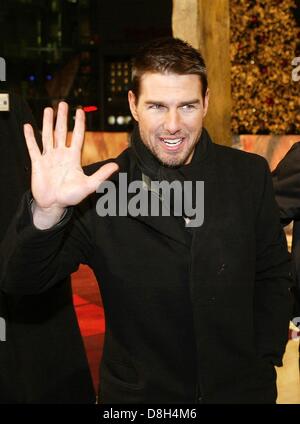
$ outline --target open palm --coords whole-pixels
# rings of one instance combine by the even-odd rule
[[[67,132],[67,125],[68,105],[62,101],[59,105],[55,129],[53,132],[53,110],[47,107],[44,112],[42,136],[43,146],[43,152],[41,153],[35,139],[33,130],[30,124],[25,124],[24,129],[26,141],[32,164],[32,193],[37,206],[41,209],[64,209],[65,207],[77,204],[91,193],[95,191],[101,182],[105,180],[118,169],[117,164],[112,162],[103,166],[92,175],[90,176],[85,175],[81,166],[81,152],[84,138],[85,124],[84,110],[78,109],[76,113],[75,124],[70,147],[66,146]]]

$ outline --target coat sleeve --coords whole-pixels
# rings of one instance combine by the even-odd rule
[[[291,317],[292,301],[291,293],[290,289],[293,284],[291,269],[290,256],[287,249],[286,240],[279,218],[279,211],[275,199],[271,175],[268,165],[265,160],[262,160],[263,168],[263,183],[256,186],[258,197],[256,221],[256,272],[254,302],[255,329],[257,350],[260,355],[269,361],[278,366],[282,365],[282,358],[288,338],[289,321]],[[257,168],[257,175],[261,175]]]
[[[53,286],[78,268],[80,263],[87,263],[92,251],[92,246],[86,221],[89,214],[89,198],[76,207],[69,209],[63,219],[51,229],[45,230],[40,230],[35,227],[32,220],[31,205],[31,192],[26,192],[22,199],[20,206],[1,244],[0,255],[0,288],[5,292],[13,294],[34,294],[42,292]]]

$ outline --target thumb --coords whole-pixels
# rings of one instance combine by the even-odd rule
[[[93,174],[88,179],[90,190],[92,192],[96,191],[96,190],[101,183],[106,180],[114,173],[119,170],[119,166],[114,162],[109,162],[103,166]]]

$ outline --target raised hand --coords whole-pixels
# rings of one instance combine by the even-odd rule
[[[24,124],[24,132],[28,149],[30,155],[32,166],[32,192],[34,200],[33,213],[34,225],[42,229],[48,228],[55,224],[60,218],[64,210],[67,206],[76,205],[91,193],[95,191],[99,184],[105,180],[118,169],[117,164],[112,162],[103,166],[92,175],[90,176],[85,175],[81,166],[81,151],[84,139],[85,123],[85,119],[84,110],[77,109],[71,145],[70,147],[66,147],[68,104],[62,101],[59,105],[55,129],[53,132],[53,110],[47,107],[44,112],[42,136],[43,146],[43,152],[41,153],[35,139],[32,127],[28,124]]]

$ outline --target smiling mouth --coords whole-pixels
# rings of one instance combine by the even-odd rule
[[[160,139],[166,146],[173,147],[179,146],[183,141],[183,138],[176,138],[170,139],[172,138],[166,138],[160,137]]]

